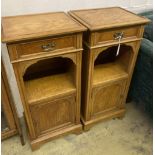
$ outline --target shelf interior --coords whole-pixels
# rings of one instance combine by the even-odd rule
[[[56,58],[49,59],[43,60],[41,60],[35,64],[34,64],[28,68],[23,78],[24,80],[25,89],[28,102],[29,102],[29,104],[40,101],[49,99],[50,98],[59,95],[61,95],[75,92],[76,89],[75,84],[75,66],[71,59],[58,57]]]
[[[119,54],[120,55],[116,56],[117,46],[115,46],[111,47],[104,51],[103,51],[100,53],[95,61],[94,65],[93,78],[93,85],[96,85],[104,83],[118,80],[123,78],[127,78],[128,76],[128,72],[130,64],[130,61],[133,53],[132,52],[132,48],[128,46],[122,45],[121,45]]]
[[[41,100],[49,98],[53,96],[54,96],[58,95],[75,91],[75,87],[72,81],[72,76],[71,78],[70,74],[65,73],[63,74],[58,74],[50,76],[48,76],[36,79],[30,80],[25,82],[25,86],[27,94],[28,102],[31,103]]]
[[[111,82],[109,81],[116,80],[122,78],[127,78],[128,76],[127,72],[125,70],[122,66],[123,65],[121,65],[117,63],[107,63],[109,64],[105,64],[97,65],[94,70],[93,83],[95,85],[106,82]]]

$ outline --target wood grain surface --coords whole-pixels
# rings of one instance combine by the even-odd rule
[[[144,17],[141,17],[133,13],[119,7],[113,7],[111,8],[102,8],[96,9],[78,10],[70,11],[69,14],[76,18],[76,19],[89,28],[90,31],[95,30],[112,28],[116,27],[133,25],[144,24],[148,23],[150,21]]]
[[[17,16],[3,17],[2,20],[2,42],[12,42],[21,40],[30,39],[34,38],[51,36],[55,35],[71,33],[76,32],[81,32],[87,29],[79,23],[63,12],[58,12],[56,13],[46,13],[42,14],[26,15]]]
[[[87,29],[71,17],[63,12],[58,13],[51,13],[10,17],[6,17],[2,19],[3,33],[3,41],[7,43],[8,52],[13,66],[19,90],[24,110],[25,117],[28,128],[31,146],[33,150],[37,149],[42,144],[56,137],[69,133],[73,133],[77,134],[81,133],[82,127],[80,120],[81,84],[81,73],[82,51],[82,32]]]
[[[31,103],[39,101],[44,99],[48,99],[54,96],[59,95],[71,93],[75,92],[76,89],[73,83],[73,80],[69,73],[68,75],[67,73],[65,74],[58,74],[50,76],[48,76],[36,79],[26,81],[25,84],[25,86],[27,93],[28,102],[31,104]]]
[[[150,21],[143,17],[138,16],[135,14],[119,7],[114,7],[110,8],[91,9],[70,11],[69,14],[89,29],[84,34],[83,40],[84,44],[83,60],[82,73],[82,88],[81,119],[84,126],[84,130],[88,130],[94,124],[105,119],[119,117],[123,117],[125,113],[125,104],[128,91],[138,52],[144,29],[144,25]],[[120,51],[117,57],[116,54],[118,46],[120,42]],[[115,37],[119,34],[118,38]]]

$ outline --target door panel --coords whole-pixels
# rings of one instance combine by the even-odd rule
[[[72,96],[60,99],[43,104],[39,104],[31,106],[30,108],[34,125],[37,135],[40,135],[50,131],[55,130],[59,128],[65,127],[65,126],[70,124],[74,124],[75,120],[75,98],[74,96],[70,97]]]
[[[101,114],[105,112],[110,111],[114,109],[118,108],[121,103],[121,100],[123,96],[124,88],[125,90],[126,80],[122,80],[111,84],[107,86],[102,86],[94,88],[93,87],[92,104],[93,104],[92,109],[93,112],[92,113],[93,116]]]

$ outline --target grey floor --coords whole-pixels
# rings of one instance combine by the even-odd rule
[[[57,139],[42,145],[40,149],[32,152],[26,134],[25,134],[26,144],[25,146],[22,146],[18,136],[15,136],[6,140],[2,142],[2,155],[60,155],[152,155],[152,142],[152,138],[153,134],[152,127],[152,120],[143,112],[136,106],[132,102],[127,105],[127,112],[125,116],[122,120],[117,119],[111,120],[97,124],[87,132],[83,132],[82,134],[78,135],[73,135],[71,134],[67,136]]]

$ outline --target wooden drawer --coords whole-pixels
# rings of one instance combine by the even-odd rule
[[[50,38],[48,39],[24,42],[16,44],[13,44],[9,45],[9,53],[11,60],[15,60],[26,57],[30,56],[30,57],[41,54],[45,54],[62,50],[72,49],[76,48],[76,35],[68,35],[70,36],[66,36],[54,38]]]
[[[74,95],[70,96],[69,96],[50,101],[51,102],[42,103],[30,106],[30,109],[34,126],[37,136],[45,134],[51,131],[56,131],[56,130],[64,128],[68,126],[76,124],[75,123],[75,104],[76,104]]]
[[[104,30],[96,32],[95,37],[96,35],[96,38],[95,45],[100,44],[113,42],[117,41],[118,43],[118,39],[115,38],[120,34],[122,34],[122,40],[134,39],[139,38],[141,37],[139,31],[140,33],[140,26],[135,26],[133,27],[117,28],[114,29]]]

